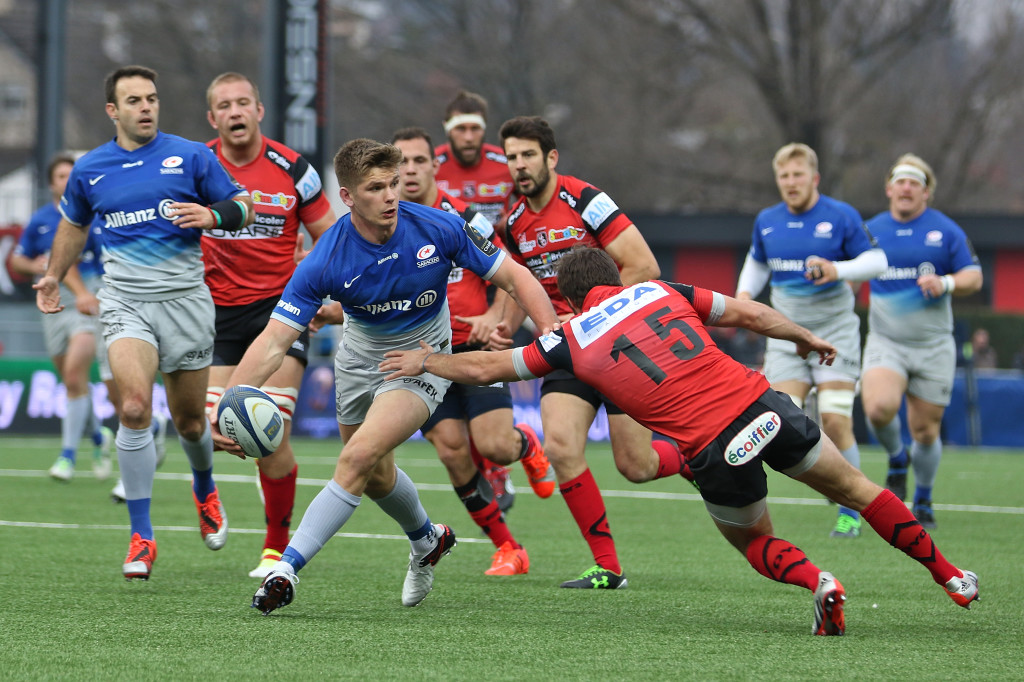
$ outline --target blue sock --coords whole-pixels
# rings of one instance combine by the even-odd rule
[[[99,446],[103,443],[103,439],[102,430],[98,429],[92,433],[92,441],[95,446]]]
[[[306,564],[306,559],[289,545],[283,553],[281,560],[292,565],[296,573]]]
[[[428,535],[433,530],[433,523],[428,519],[421,527],[414,531],[408,532],[406,533],[411,541],[416,541]]]
[[[204,502],[209,494],[213,492],[216,488],[212,474],[212,467],[204,471],[198,471],[192,468],[193,478],[193,490],[197,498],[200,502]]]
[[[839,509],[839,513],[852,517],[854,519],[858,519],[860,514],[856,511],[846,507],[840,505]]]
[[[895,455],[889,455],[889,468],[898,470],[903,468],[904,474],[909,462],[908,452],[905,446]]]
[[[126,501],[130,517],[131,533],[137,533],[144,539],[153,540],[154,535],[150,517],[150,510],[151,498],[143,498],[134,500],[130,499]]]
[[[76,451],[73,449],[65,448],[60,452],[60,457],[64,458],[70,461],[73,466],[76,461]]]
[[[917,485],[914,498],[915,504],[916,504],[923,500],[931,502],[932,491],[932,487],[918,486]]]

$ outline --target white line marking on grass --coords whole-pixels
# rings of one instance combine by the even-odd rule
[[[130,525],[55,523],[0,520],[0,526],[11,527],[81,530],[111,530],[126,531],[130,530]],[[403,540],[408,542],[408,538],[403,535],[360,533],[348,533],[338,532],[337,536],[362,539]],[[181,532],[196,533],[196,526],[154,526],[154,531],[167,532]],[[240,528],[230,527],[229,534],[265,534],[267,529]],[[458,543],[472,543],[491,544],[490,539],[458,537]]]
[[[685,501],[702,501],[701,495],[694,493],[678,493],[630,490],[607,490],[602,490],[603,497]],[[940,511],[1024,515],[1024,507],[1000,507],[994,506],[949,504],[935,503],[932,508]],[[824,498],[808,498],[774,497],[769,496],[767,500],[769,504],[803,506],[825,506],[829,504]],[[44,478],[49,476],[48,471],[41,470],[0,469],[0,477],[23,477]],[[218,482],[256,485],[256,476],[235,474],[215,474],[214,478]],[[155,478],[159,480],[192,481],[192,474],[155,472]],[[421,484],[416,484],[417,490],[433,492],[451,492],[451,484]],[[300,478],[296,481],[297,485],[323,487],[329,479]],[[533,495],[532,489],[525,487],[517,489],[516,495]],[[84,478],[92,478],[92,472],[82,472],[76,476]]]

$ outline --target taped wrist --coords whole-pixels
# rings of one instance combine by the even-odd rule
[[[212,212],[217,223],[216,227],[224,230],[230,232],[236,231],[245,226],[248,221],[248,213],[246,205],[242,201],[235,199],[217,202],[208,206]]]

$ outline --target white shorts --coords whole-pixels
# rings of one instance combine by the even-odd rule
[[[949,405],[954,382],[956,366],[956,348],[954,339],[947,335],[938,344],[927,346],[911,346],[898,343],[884,336],[869,331],[865,344],[863,364],[864,371],[877,367],[884,367],[900,374],[907,380],[908,392],[926,402],[945,407]]]
[[[215,309],[209,289],[204,285],[191,293],[181,297],[162,301],[141,301],[123,298],[105,289],[99,293],[101,319],[105,343],[108,348],[115,341],[122,338],[133,338],[145,341],[157,349],[159,357],[159,370],[164,373],[205,368],[211,364],[215,327]]]
[[[800,381],[810,385],[816,385],[830,381],[842,381],[856,383],[860,375],[861,346],[860,341],[860,318],[852,311],[838,315],[826,323],[808,328],[817,336],[833,344],[837,350],[837,356],[832,366],[819,364],[819,356],[813,352],[805,360],[796,354],[794,343],[771,338],[767,340],[763,373],[772,385],[785,381]]]
[[[99,366],[100,379],[104,381],[110,380],[112,376],[107,359],[106,348],[101,336],[101,325],[99,317],[82,314],[72,306],[68,306],[64,311],[56,314],[47,314],[42,317],[42,324],[45,346],[48,354],[52,357],[66,354],[71,338],[79,334],[92,334],[96,340],[96,348],[95,357]]]
[[[376,359],[357,354],[347,347],[343,341],[339,346],[335,359],[336,412],[339,424],[356,425],[363,422],[374,399],[380,394],[393,390],[406,390],[419,395],[432,415],[442,401],[451,383],[446,379],[427,373],[414,377],[404,377],[397,380],[384,381],[384,377],[391,373],[379,371],[378,366],[384,357]],[[451,353],[450,344],[446,344],[443,353]]]

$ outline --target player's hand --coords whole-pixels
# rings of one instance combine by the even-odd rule
[[[818,286],[832,282],[838,281],[837,269],[833,261],[817,256],[811,256],[806,259],[805,264],[806,267],[804,277]]]
[[[506,350],[512,347],[514,341],[513,337],[514,335],[509,325],[505,322],[500,322],[491,333],[486,345],[484,349],[495,351]]]
[[[819,356],[819,364],[831,366],[836,358],[837,352],[834,346],[828,342],[816,336],[812,335],[810,339],[806,341],[796,343],[796,351],[799,356],[806,359],[810,354],[816,352]]]
[[[168,206],[170,215],[175,216],[170,220],[176,226],[183,229],[212,229],[216,227],[216,220],[210,208],[196,203],[174,202]]]
[[[301,231],[297,235],[296,243],[293,255],[293,258],[296,265],[300,263],[311,251],[313,249],[305,250],[305,236]]]
[[[309,323],[307,327],[311,334],[315,334],[326,325],[333,324],[342,324],[344,321],[344,313],[340,302],[331,302],[331,303],[320,307],[314,317]]]
[[[42,313],[53,314],[61,312],[64,308],[60,303],[60,292],[58,280],[52,275],[46,275],[32,286],[36,291],[36,299],[37,307]]]
[[[96,296],[90,292],[76,296],[75,303],[76,309],[82,314],[90,316],[94,316],[98,314],[99,310],[99,302]]]
[[[485,314],[481,315],[464,317],[456,315],[455,319],[460,322],[471,326],[468,343],[479,346],[483,346],[487,344],[498,324],[491,315]]]
[[[209,417],[211,433],[213,442],[214,450],[222,450],[237,457],[244,460],[246,457],[240,445],[230,438],[222,434],[219,430],[219,426],[217,416],[219,401],[210,412]]]
[[[946,293],[946,286],[941,276],[931,273],[925,274],[919,276],[916,282],[925,299],[938,298]]]
[[[421,350],[399,350],[389,351],[384,354],[385,359],[379,365],[379,370],[392,372],[383,381],[388,381],[400,378],[420,375],[425,371],[424,364],[427,356],[436,352],[430,345],[421,340],[419,344]]]

